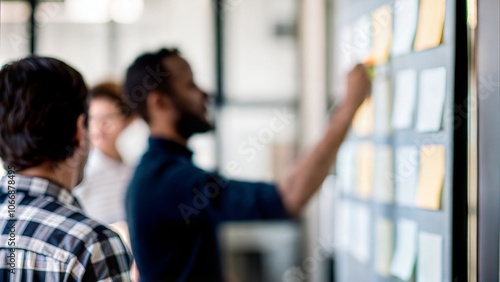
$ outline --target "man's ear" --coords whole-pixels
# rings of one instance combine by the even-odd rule
[[[153,111],[160,110],[160,111],[171,110],[173,105],[171,99],[166,95],[156,92],[152,91],[154,92],[150,92],[147,96],[147,104],[149,111]]]
[[[89,145],[88,129],[86,125],[85,124],[86,115],[84,114],[80,114],[77,119],[77,121],[76,132],[74,138],[77,142],[77,146],[74,150],[80,150],[82,149],[87,150],[90,144]]]

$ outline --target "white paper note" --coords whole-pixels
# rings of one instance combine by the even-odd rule
[[[402,206],[415,206],[416,193],[417,191],[419,176],[419,158],[420,152],[417,146],[401,146],[396,149],[395,176],[394,175],[395,185],[396,202]]]
[[[411,278],[414,271],[417,254],[417,226],[416,222],[410,220],[404,219],[398,220],[396,243],[396,247],[391,266],[391,274],[395,276],[404,281],[407,281]]]
[[[351,228],[352,224],[350,224],[350,220],[352,219],[350,202],[347,200],[338,200],[335,210],[334,235],[334,240],[337,250],[344,251],[348,252],[350,248],[350,242],[351,234],[350,236]]]
[[[351,210],[353,217],[349,224],[354,227],[349,235],[351,236],[350,240],[351,252],[352,256],[358,260],[361,264],[367,264],[369,260],[370,256],[370,216],[369,209],[364,205],[356,203],[351,203],[352,210]]]
[[[370,14],[363,16],[356,21],[353,27],[353,35],[351,41],[354,50],[356,61],[361,62],[365,61],[368,57],[373,47],[372,18]]]
[[[319,225],[318,227],[319,231],[319,236],[320,244],[326,249],[330,248],[333,241],[334,233],[334,228],[333,224],[336,219],[335,217],[336,191],[336,178],[332,175],[328,175],[323,182],[323,183],[319,192],[319,219],[318,217]]]
[[[384,203],[392,203],[394,199],[394,187],[393,158],[393,154],[392,147],[387,145],[378,146],[375,153],[374,181],[374,200]]]
[[[437,235],[424,232],[420,232],[419,237],[419,250],[417,268],[417,282],[439,282],[443,281],[443,240],[442,236]]]
[[[414,39],[416,32],[418,21],[419,4],[418,0],[396,0],[394,8],[394,36],[392,48],[392,55],[397,56],[409,53],[412,51]]]
[[[349,195],[349,194],[353,195],[355,194],[356,172],[356,145],[347,143],[344,143],[341,147],[338,154],[336,165],[336,172],[337,170],[339,188],[343,193]]]
[[[444,109],[446,93],[446,70],[443,66],[438,68],[423,70],[420,75],[419,84],[418,114],[417,117],[417,131],[422,132],[432,132],[439,131],[441,127]]]
[[[336,62],[334,65],[336,71],[344,77],[357,62],[356,47],[353,43],[353,30],[354,30],[352,26],[347,25],[339,28],[339,35],[335,38],[337,46],[339,46],[340,52],[335,52],[336,58]],[[344,82],[340,84],[345,84]]]
[[[378,274],[379,274],[387,278],[390,274],[390,269],[393,252],[394,244],[393,225],[391,221],[383,218],[379,218],[376,223],[375,252],[375,268]]]
[[[398,72],[396,76],[395,87],[395,94],[392,120],[392,124],[395,129],[399,129],[412,128],[415,114],[417,91],[417,74],[415,70],[411,69],[407,69]]]
[[[389,83],[388,79],[383,78],[379,78],[374,81],[372,94],[374,101],[375,119],[374,130],[376,133],[380,133],[385,134],[390,133],[391,129],[392,97],[390,90]]]

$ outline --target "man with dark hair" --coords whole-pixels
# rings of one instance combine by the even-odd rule
[[[142,281],[223,281],[217,238],[217,228],[221,222],[232,220],[266,220],[296,217],[310,198],[320,186],[326,175],[346,134],[356,111],[370,91],[371,85],[365,68],[359,64],[348,76],[348,92],[345,100],[333,115],[325,135],[313,149],[301,158],[287,175],[276,183],[256,183],[228,180],[216,173],[210,173],[197,168],[191,160],[192,153],[186,146],[188,139],[194,134],[209,131],[212,127],[206,116],[207,94],[196,86],[190,66],[175,50],[163,49],[156,53],[147,53],[137,58],[127,71],[125,89],[131,106],[136,109],[148,123],[150,130],[149,148],[139,164],[129,187],[127,198],[128,218],[132,245]]]
[[[8,173],[0,178],[0,228],[2,232],[0,236],[0,281],[130,281],[131,256],[116,233],[84,215],[78,203],[71,193],[72,188],[81,182],[89,148],[87,133],[88,97],[87,88],[80,73],[61,61],[52,58],[30,57],[5,65],[0,71],[0,156]]]

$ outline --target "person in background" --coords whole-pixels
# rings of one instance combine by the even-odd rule
[[[5,65],[0,71],[0,155],[8,174],[0,178],[0,242],[0,281],[130,281],[131,255],[118,235],[106,226],[88,217],[72,194],[73,188],[81,182],[89,150],[88,131],[88,91],[81,74],[66,64],[56,59],[43,57],[30,57]]]
[[[135,115],[133,119],[129,125],[121,132],[116,141],[116,146],[117,150],[122,157],[122,161],[127,165],[135,168],[138,164],[142,156],[146,151],[148,146],[149,128],[147,124],[143,119],[136,115]]]
[[[141,281],[224,281],[217,235],[217,227],[225,221],[260,220],[283,219],[297,217],[313,194],[317,191],[327,174],[346,135],[356,111],[371,90],[371,84],[364,66],[358,65],[349,74],[347,84],[347,96],[332,116],[328,128],[320,141],[297,161],[290,172],[276,183],[247,182],[227,179],[215,172],[207,172],[195,166],[192,161],[192,151],[186,147],[189,138],[194,134],[209,131],[214,127],[206,118],[208,95],[195,84],[190,66],[177,50],[162,49],[155,53],[147,53],[138,57],[127,70],[125,88],[129,104],[134,106],[150,128],[149,148],[138,165],[127,192],[127,216],[132,247],[141,276]]]
[[[85,168],[85,174],[82,183],[75,188],[74,192],[88,215],[93,218],[109,225],[120,237],[126,246],[130,248],[128,229],[125,219],[124,203],[125,199],[125,191],[133,171],[134,165],[126,162],[124,157],[137,151],[141,152],[143,148],[128,148],[121,151],[118,140],[123,139],[122,134],[132,125],[137,123],[137,117],[125,102],[121,87],[113,82],[106,82],[97,85],[90,90],[89,125],[90,140],[93,147],[89,155],[89,159]],[[131,276],[133,281],[138,281],[138,273],[134,262],[131,268]],[[127,136],[130,142],[121,141],[127,145],[138,136]]]
[[[95,219],[108,224],[124,221],[125,217],[124,205],[126,189],[134,168],[123,163],[122,157],[116,146],[116,141],[121,132],[126,128],[133,118],[132,110],[124,101],[121,87],[117,84],[108,82],[97,85],[90,90],[91,100],[89,110],[89,133],[92,146],[82,183],[75,188],[74,192],[88,215]]]

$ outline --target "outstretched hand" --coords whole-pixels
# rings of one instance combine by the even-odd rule
[[[358,108],[369,95],[371,92],[371,82],[366,68],[363,64],[358,64],[350,71],[347,77],[347,94],[345,102],[353,107]]]

